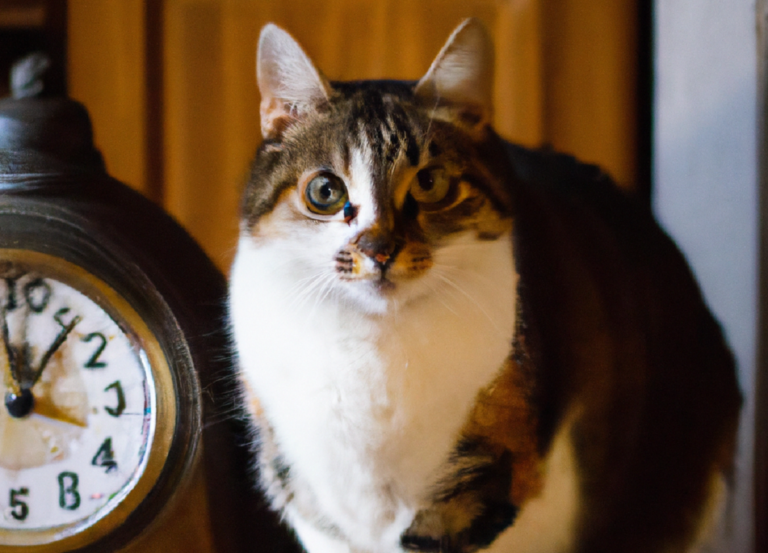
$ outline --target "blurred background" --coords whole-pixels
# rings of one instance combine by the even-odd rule
[[[274,21],[295,36],[323,72],[332,80],[375,78],[419,79],[453,29],[464,17],[477,16],[488,26],[496,45],[495,126],[505,138],[527,146],[549,146],[603,166],[619,183],[647,200],[688,257],[714,312],[721,320],[738,360],[745,397],[736,492],[731,509],[731,541],[716,550],[725,553],[768,552],[768,327],[768,280],[762,277],[768,269],[768,200],[761,183],[768,182],[768,167],[762,154],[765,132],[765,77],[768,72],[768,0],[28,0],[0,0],[0,95],[7,94],[6,71],[21,54],[44,48],[59,67],[58,87],[86,105],[93,119],[96,145],[101,149],[109,172],[166,208],[191,232],[223,272],[228,271],[237,237],[239,197],[259,138],[259,94],[255,82],[255,48],[260,27]]]

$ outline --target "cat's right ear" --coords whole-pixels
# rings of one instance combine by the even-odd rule
[[[327,101],[330,95],[330,86],[298,44],[287,32],[273,24],[268,24],[261,30],[257,56],[257,77],[261,98],[260,112],[262,133],[265,139],[278,139],[287,128]]]

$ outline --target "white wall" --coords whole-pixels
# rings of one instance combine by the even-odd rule
[[[752,550],[751,474],[752,466],[757,313],[758,229],[757,93],[758,89],[756,15],[754,0],[657,0],[655,6],[655,65],[654,208],[662,223],[688,256],[711,307],[723,325],[738,361],[742,388],[748,400],[742,416],[737,497],[732,507],[730,544],[717,550],[729,553],[746,553]]]

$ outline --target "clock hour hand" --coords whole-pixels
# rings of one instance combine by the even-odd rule
[[[65,307],[58,310],[54,317],[56,321],[62,328],[50,346],[41,359],[40,364],[37,370],[30,381],[22,384],[22,388],[31,388],[39,379],[51,358],[59,348],[66,340],[69,334],[82,319],[79,315],[75,316],[69,324],[64,324],[61,317],[70,311]]]

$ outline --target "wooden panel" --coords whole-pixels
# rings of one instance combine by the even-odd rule
[[[199,463],[187,487],[174,499],[165,512],[161,513],[160,518],[142,535],[127,547],[122,549],[121,553],[215,553],[208,513],[203,465]]]
[[[227,86],[224,80],[223,24],[224,2],[214,2],[169,0],[165,14],[165,151],[165,206],[191,233],[222,268],[227,264],[222,253],[232,248],[231,238],[236,233],[237,181],[227,181],[225,157],[231,136],[224,118]],[[247,161],[241,160],[240,166],[244,171]]]
[[[92,117],[96,144],[102,151],[110,174],[144,192],[147,186],[145,172],[145,104],[144,36],[144,0],[111,0],[107,2],[94,2],[90,0],[68,0],[68,38],[69,56],[68,79],[70,96],[86,105]]]
[[[546,140],[556,149],[572,153],[586,161],[601,163],[623,186],[634,187],[636,168],[636,133],[635,129],[637,74],[637,21],[639,12],[635,2],[617,2],[613,0],[560,0],[542,3],[543,11],[544,46],[543,70],[545,75],[544,120]]]
[[[494,34],[496,48],[495,125],[498,132],[507,139],[531,147],[539,146],[545,141],[543,108],[544,90],[543,49],[541,11],[540,2],[531,0],[513,0],[501,4],[494,26],[490,29]]]

